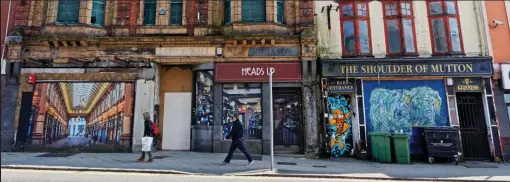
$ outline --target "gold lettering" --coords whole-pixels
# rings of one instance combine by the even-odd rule
[[[462,65],[458,65],[459,69],[459,72],[466,72],[466,68],[464,64],[460,64]]]
[[[422,65],[416,65],[415,67],[415,71],[419,73],[423,72],[423,68]]]
[[[467,71],[469,72],[473,72],[473,68],[472,64],[466,64]]]
[[[346,73],[345,70],[345,66],[340,66],[340,69],[342,74]]]
[[[412,66],[410,65],[406,65],[406,69],[408,73],[412,73],[413,71],[412,70]]]
[[[422,71],[427,72],[428,70],[428,65],[424,64],[425,65],[422,65],[424,70]]]
[[[362,73],[366,73],[367,72],[366,67],[364,64],[361,68]]]
[[[439,65],[437,64],[433,64],[432,67],[432,72],[439,72],[440,70]]]
[[[478,85],[458,85],[457,88],[457,90],[462,91],[475,91],[480,89]]]

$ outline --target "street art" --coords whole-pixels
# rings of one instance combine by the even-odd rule
[[[331,151],[331,157],[339,157],[344,155],[348,153],[352,147],[351,145],[352,139],[352,129],[351,131],[352,124],[351,120],[352,116],[352,111],[349,99],[343,96],[329,96],[328,99],[328,104],[330,109],[329,118],[328,137],[329,135],[329,147]]]
[[[379,81],[367,81],[364,83],[365,93],[365,100],[368,129],[369,131],[385,131],[393,133],[401,133],[410,134],[413,126],[443,126],[447,125],[447,110],[445,88],[444,82],[440,80],[430,80],[422,81]]]
[[[197,72],[196,95],[196,125],[213,125],[213,87],[212,89],[213,83],[213,71],[204,71],[200,72]]]
[[[91,82],[84,83],[60,82],[54,82],[50,83],[36,83],[32,101],[32,116],[29,121],[19,121],[30,123],[26,125],[28,128],[27,138],[24,142],[27,151],[68,152],[131,152],[131,136],[133,97],[133,91],[134,87],[133,83]]]

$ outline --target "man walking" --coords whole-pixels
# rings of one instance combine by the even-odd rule
[[[251,156],[246,149],[244,144],[243,141],[243,135],[244,129],[242,124],[239,120],[238,118],[238,114],[237,113],[233,116],[234,121],[231,132],[228,135],[225,140],[229,138],[232,138],[232,143],[229,150],[228,154],[224,161],[221,163],[225,165],[229,163],[236,148],[239,148],[244,154],[248,160],[248,162],[247,166],[251,166],[254,162]]]
[[[150,114],[148,112],[144,112],[146,113],[143,113],[144,121],[144,133],[143,137],[154,137],[152,126],[150,118]],[[153,162],[153,159],[151,151],[152,149],[152,142],[151,145],[151,149],[148,151],[147,151],[149,158],[147,162]],[[145,153],[146,152],[142,151],[142,154],[140,158],[136,160],[140,161],[144,161],[145,157]]]

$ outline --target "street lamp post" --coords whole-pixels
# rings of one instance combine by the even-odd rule
[[[269,77],[269,97],[270,109],[270,118],[269,116],[270,122],[270,148],[271,166],[271,171],[275,171],[274,164],[274,133],[273,128],[274,130],[273,111],[273,93],[272,80],[273,74],[275,71],[275,69],[274,68],[270,68]]]

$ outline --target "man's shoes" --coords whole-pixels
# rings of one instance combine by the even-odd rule
[[[142,158],[139,158],[136,160],[140,162],[143,161],[145,160]]]
[[[252,161],[251,161],[246,165],[247,167],[253,165],[254,163],[253,159]]]
[[[153,159],[150,159],[146,162],[151,163],[153,162]]]
[[[230,163],[224,161],[220,164],[225,165],[229,164]]]

